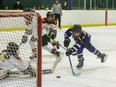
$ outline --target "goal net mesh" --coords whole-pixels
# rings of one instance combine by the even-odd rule
[[[11,70],[9,71],[17,72],[17,74],[12,74],[5,78],[0,80],[0,87],[41,87],[41,17],[38,13],[28,12],[0,12],[0,71],[0,78],[4,77],[4,73],[6,73],[5,71]],[[31,56],[33,52],[30,46],[29,41],[32,38],[30,37],[34,34],[30,34],[26,43],[20,43],[22,42],[22,38],[25,33],[25,31],[28,27],[27,26],[29,23],[32,27],[31,28],[36,30],[37,36],[36,35],[37,41],[35,43],[37,50],[36,54],[37,58],[37,61],[33,62],[31,61],[30,56]],[[35,77],[33,77],[29,75],[24,75],[24,74],[20,72],[24,68],[26,63],[31,65],[32,66],[33,66],[37,73],[37,76]],[[9,43],[16,43],[14,44],[18,45],[19,49],[15,48],[17,47],[12,47],[10,48],[9,45],[12,45]],[[21,64],[17,63],[17,60],[22,60],[23,63],[24,61],[24,67],[22,63]],[[13,55],[15,54],[11,54],[15,51],[16,51],[16,56]],[[13,61],[13,58],[17,58],[15,59]],[[29,20],[29,21],[26,20],[30,19]],[[9,53],[9,49],[10,51]]]

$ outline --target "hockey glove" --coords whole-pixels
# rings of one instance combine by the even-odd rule
[[[57,31],[55,30],[51,30],[48,35],[49,36],[51,37],[49,38],[55,39],[57,34]]]
[[[68,56],[72,54],[73,52],[73,48],[72,50],[71,48],[67,50],[65,54],[67,55],[65,56]]]
[[[25,36],[23,36],[22,38],[22,42],[24,45],[27,41],[29,39]]]
[[[64,43],[64,47],[67,47],[67,49],[70,43],[70,39],[69,38],[65,38]]]

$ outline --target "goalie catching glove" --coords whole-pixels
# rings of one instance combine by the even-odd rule
[[[64,43],[64,47],[67,47],[67,49],[69,45],[71,40],[69,38],[65,38]]]

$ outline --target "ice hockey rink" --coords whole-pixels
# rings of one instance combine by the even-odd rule
[[[83,27],[83,30],[87,31],[92,37],[91,40],[92,44],[99,50],[109,55],[105,63],[101,63],[99,58],[98,60],[97,57],[89,52],[85,49],[84,52],[84,56],[85,60],[83,69],[80,76],[77,77],[72,75],[68,58],[64,55],[61,62],[60,62],[56,68],[56,69],[53,74],[50,74],[42,75],[42,87],[116,87],[116,57],[115,59],[116,53],[116,26],[106,26],[108,27],[102,26],[104,27]],[[1,80],[0,81],[0,87],[36,87],[36,80],[37,79],[24,76],[19,76],[15,77],[12,77]],[[51,67],[54,62],[55,58],[56,57],[44,50],[42,50],[42,69],[52,68]],[[66,29],[61,29],[63,30],[58,30],[58,34],[56,40],[59,41],[60,44],[63,45],[64,35],[64,31],[65,33]],[[78,63],[78,61],[77,56],[70,56],[71,58],[74,70],[74,72],[78,72],[76,70],[76,66]],[[73,38],[71,38],[70,48],[74,43]],[[25,49],[30,50],[30,48],[24,48],[26,47],[23,45],[20,47]],[[65,53],[65,50],[60,47],[60,51]],[[61,78],[56,78],[56,76],[61,76]],[[34,64],[35,61],[31,61],[34,62],[31,64]],[[3,39],[1,38],[0,38],[1,41]],[[19,30],[18,32],[20,32]]]

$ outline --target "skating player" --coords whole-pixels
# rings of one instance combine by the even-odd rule
[[[67,30],[64,35],[65,40],[64,41],[64,46],[68,48],[70,41],[69,37],[73,36],[71,37],[74,39],[75,43],[72,47],[67,50],[65,54],[67,55],[65,56],[68,56],[75,52],[77,53],[79,63],[78,64],[76,67],[78,68],[82,68],[84,64],[84,60],[83,53],[84,48],[85,48],[90,52],[96,55],[101,61],[103,63],[106,61],[107,57],[108,56],[104,53],[102,53],[92,45],[91,40],[91,35],[90,35],[86,32],[83,30],[82,31],[81,25],[77,24],[75,24],[75,25]]]
[[[32,56],[29,58],[32,59],[36,58],[37,49],[35,48],[37,48],[36,44],[37,40],[37,29],[34,29],[38,27],[37,26],[36,19],[37,21],[36,17],[26,16],[25,18],[27,27],[25,28],[27,28],[24,35],[23,35],[22,39],[22,43],[26,43],[28,39],[29,35],[31,35],[31,39],[29,41],[30,46],[32,50]],[[50,29],[52,25],[52,29],[56,28],[55,27],[55,25],[53,23],[55,23],[55,21],[52,23],[53,19],[50,18],[51,22],[50,24],[47,24],[47,20],[50,22],[49,19],[44,19],[46,18],[43,19],[42,28],[42,47],[49,52],[57,56],[57,57],[61,57],[61,55],[62,53],[58,51],[54,48],[52,48],[48,46],[48,42],[50,41],[48,38],[48,34],[50,37],[50,38],[54,39],[56,36],[56,31],[55,30],[49,30],[49,27]],[[53,42],[52,45],[55,46],[56,44],[56,42]],[[49,11],[47,14],[48,16]],[[30,11],[31,10],[27,11],[30,12]],[[46,33],[47,31],[47,35]]]
[[[57,51],[56,47],[55,47],[58,43],[53,40],[54,39],[56,38],[57,34],[57,29],[56,31],[57,27],[56,24],[57,24],[55,19],[54,18],[54,14],[51,12],[47,12],[46,17],[47,18],[43,18],[42,29],[43,27],[43,32],[47,32],[46,33],[45,35],[42,35],[42,44],[43,48],[50,52],[51,53],[56,55],[59,56],[62,54],[61,52]],[[48,42],[52,44],[53,48],[52,49],[49,47],[48,46]],[[47,45],[47,49],[46,47]]]
[[[48,39],[48,43],[49,41],[51,43],[53,47],[57,45],[57,42],[54,42],[53,38],[54,39],[55,39],[57,35],[57,28],[56,24],[57,24],[56,20],[54,18],[54,14],[53,13],[49,11],[48,13],[47,11],[46,18],[43,18],[43,22],[42,25],[43,29],[45,29]]]

